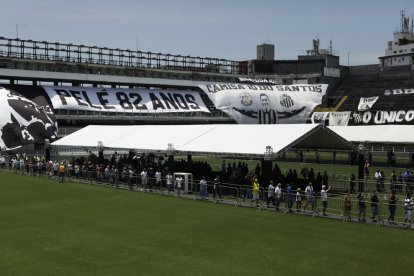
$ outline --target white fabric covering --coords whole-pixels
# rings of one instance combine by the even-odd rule
[[[339,137],[333,140],[332,135],[337,136],[332,131],[317,124],[290,124],[268,125],[243,125],[236,124],[232,125],[147,125],[125,126],[104,126],[90,125],[53,143],[52,146],[97,147],[100,140],[106,148],[115,148],[132,149],[146,151],[157,151],[166,152],[169,144],[173,144],[175,151],[191,153],[211,154],[264,155],[267,146],[271,146],[275,154],[284,149],[302,143],[306,146],[318,143],[327,144],[323,140],[336,141],[328,144],[333,148],[339,147],[350,149],[349,143]],[[308,133],[314,133],[313,137]]]
[[[363,142],[372,143],[379,143],[414,144],[414,125],[370,125],[368,126],[330,126],[329,129],[330,129],[347,140],[354,143],[359,143]]]

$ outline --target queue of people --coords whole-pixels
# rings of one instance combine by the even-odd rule
[[[46,174],[50,177],[54,177],[62,183],[67,175],[76,178],[94,179],[114,185],[126,184],[131,190],[141,184],[141,190],[146,191],[165,186],[168,193],[175,192],[178,197],[182,197],[183,181],[181,176],[173,178],[170,166],[174,168],[179,167],[173,162],[162,162],[153,158],[132,156],[114,156],[97,165],[97,160],[79,159],[74,159],[69,162],[60,162],[46,161],[40,158],[14,158],[10,160],[10,167],[13,171],[26,172],[30,174]],[[322,216],[328,216],[328,205],[331,187],[328,183],[329,178],[326,171],[315,173],[312,168],[308,171],[301,171],[303,179],[308,183],[302,191],[296,170],[289,170],[285,176],[276,165],[273,171],[272,178],[265,190],[266,197],[264,194],[264,187],[260,187],[260,177],[254,176],[251,181],[247,165],[241,162],[237,165],[223,162],[222,171],[212,179],[213,181],[209,184],[206,176],[202,176],[199,185],[200,198],[209,199],[209,191],[213,194],[214,199],[223,201],[222,186],[221,178],[230,179],[233,174],[239,181],[239,187],[250,187],[251,191],[250,197],[246,194],[239,193],[238,196],[251,199],[251,205],[260,206],[260,201],[266,201],[266,208],[271,208],[271,204],[276,210],[281,210],[281,203],[285,201],[287,212],[293,212],[293,205],[296,204],[296,212],[306,213],[309,209],[312,214],[319,214],[317,207],[318,198],[322,204]],[[381,221],[379,207],[381,202],[377,191],[384,191],[382,182],[385,176],[382,171],[377,171],[374,176],[377,180],[377,190],[371,194],[358,193],[357,196],[358,222],[366,222],[367,205],[371,206],[371,223]],[[353,199],[352,195],[355,191],[355,176],[351,182],[351,189],[343,194],[343,201],[342,214],[345,220],[351,220]],[[398,204],[396,193],[398,185],[391,186],[391,192],[387,198],[389,215],[386,221],[390,224],[395,224],[395,216]],[[408,187],[405,199],[402,203],[404,207],[405,223],[412,225],[412,215],[413,203],[411,191]],[[407,170],[400,174],[401,181],[408,183],[412,177],[411,171]],[[208,166],[203,162],[193,162],[193,168],[200,168]],[[261,169],[258,163],[254,171],[260,175]],[[398,178],[393,170],[391,181]],[[187,162],[179,160],[178,164],[182,165]],[[244,192],[249,189],[243,188]],[[304,203],[302,208],[302,199]]]
[[[310,214],[317,215],[327,216],[329,191],[331,191],[331,187],[323,184],[320,192],[315,192],[311,181],[309,182],[305,190],[302,193],[301,188],[292,189],[292,185],[288,184],[284,190],[281,189],[281,183],[274,185],[273,181],[270,181],[266,191],[266,204],[267,208],[271,208],[271,203],[278,212],[280,207],[281,198],[285,199],[286,207],[286,212],[293,213],[293,204],[296,203],[296,212],[305,213],[309,206],[311,211]],[[352,195],[348,189],[343,195],[341,213],[344,221],[352,221],[352,204],[357,201],[357,210],[358,222],[367,222],[366,216],[367,212],[367,204],[369,204],[371,211],[370,221],[373,223],[384,222],[380,215],[380,208],[381,204],[378,192],[376,190],[370,194],[359,193],[355,196],[357,200],[353,200]],[[388,195],[383,198],[387,201],[382,203],[388,207],[388,218],[384,221],[391,225],[395,225],[399,224],[395,220],[398,203],[398,199],[394,190]],[[412,197],[412,192],[408,191],[405,198],[401,203],[404,213],[404,224],[408,227],[413,227],[412,212],[414,204]],[[322,212],[320,215],[317,206],[317,200],[320,199],[322,206]],[[253,181],[252,186],[252,191],[258,190],[258,185],[257,181]],[[258,206],[257,193],[253,193],[255,196],[251,199],[256,201],[256,206]],[[305,200],[305,204],[301,209],[303,197]]]

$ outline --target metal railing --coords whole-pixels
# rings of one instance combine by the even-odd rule
[[[189,56],[147,52],[136,50],[103,47],[54,42],[28,40],[0,37],[0,56],[13,58],[39,60],[45,60],[61,62],[86,63],[90,64],[119,66],[126,67],[149,68],[158,69],[203,72],[207,72],[225,74],[239,74],[239,62],[231,60],[207,57],[197,57]]]
[[[138,111],[132,112],[108,111],[94,110],[90,111],[82,110],[73,110],[58,109],[54,110],[54,116],[69,117],[90,117],[95,119],[98,117],[103,117],[104,119],[108,119],[108,117],[114,118],[118,120],[123,117],[129,120],[131,119],[138,118],[146,117],[151,118],[230,118],[225,113],[220,110],[216,110],[209,112],[157,112],[151,113]]]
[[[397,201],[395,205],[389,203],[389,197],[387,193],[379,193],[379,203],[371,202],[372,193],[361,193],[363,199],[358,195],[351,195],[350,205],[347,209],[344,203],[344,194],[328,193],[328,199],[324,205],[320,193],[314,193],[311,198],[307,198],[304,193],[295,191],[288,194],[284,189],[279,198],[275,198],[273,190],[269,192],[267,188],[260,187],[258,200],[253,199],[253,192],[251,187],[224,183],[207,182],[206,186],[201,187],[201,183],[196,180],[191,183],[186,191],[177,187],[175,179],[172,183],[172,187],[167,185],[165,175],[160,179],[153,177],[142,177],[140,173],[125,171],[119,172],[113,171],[109,173],[101,170],[82,170],[71,167],[66,169],[62,181],[76,182],[130,190],[182,197],[198,200],[212,201],[218,203],[230,204],[242,207],[255,207],[265,210],[273,210],[288,213],[294,213],[316,217],[320,216],[347,221],[374,223],[378,225],[405,227],[412,227],[412,222],[406,220],[406,208],[404,204],[404,195],[397,194]],[[52,166],[39,166],[35,164],[29,166],[17,167],[10,163],[0,164],[0,170],[5,172],[23,174],[60,180],[59,172]]]

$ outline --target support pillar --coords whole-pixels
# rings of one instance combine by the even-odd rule
[[[168,158],[168,163],[170,168],[171,168],[173,163],[174,163],[174,155],[169,155]]]
[[[48,139],[45,139],[44,147],[45,151],[45,159],[48,163],[49,162],[51,158],[49,157],[51,156],[50,151],[51,147],[50,142]]]
[[[261,186],[266,187],[267,187],[269,182],[272,178],[272,160],[268,160],[262,159],[261,162]]]

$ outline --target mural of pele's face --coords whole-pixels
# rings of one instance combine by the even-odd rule
[[[260,94],[260,99],[262,107],[262,110],[267,112],[268,111],[270,110],[270,102],[269,97],[265,94]]]
[[[39,106],[35,103],[20,95],[4,88],[0,88],[0,146],[9,149],[14,149],[26,144],[37,143],[43,143],[47,139],[53,141],[57,139],[57,123],[54,115],[46,113],[43,108]]]

